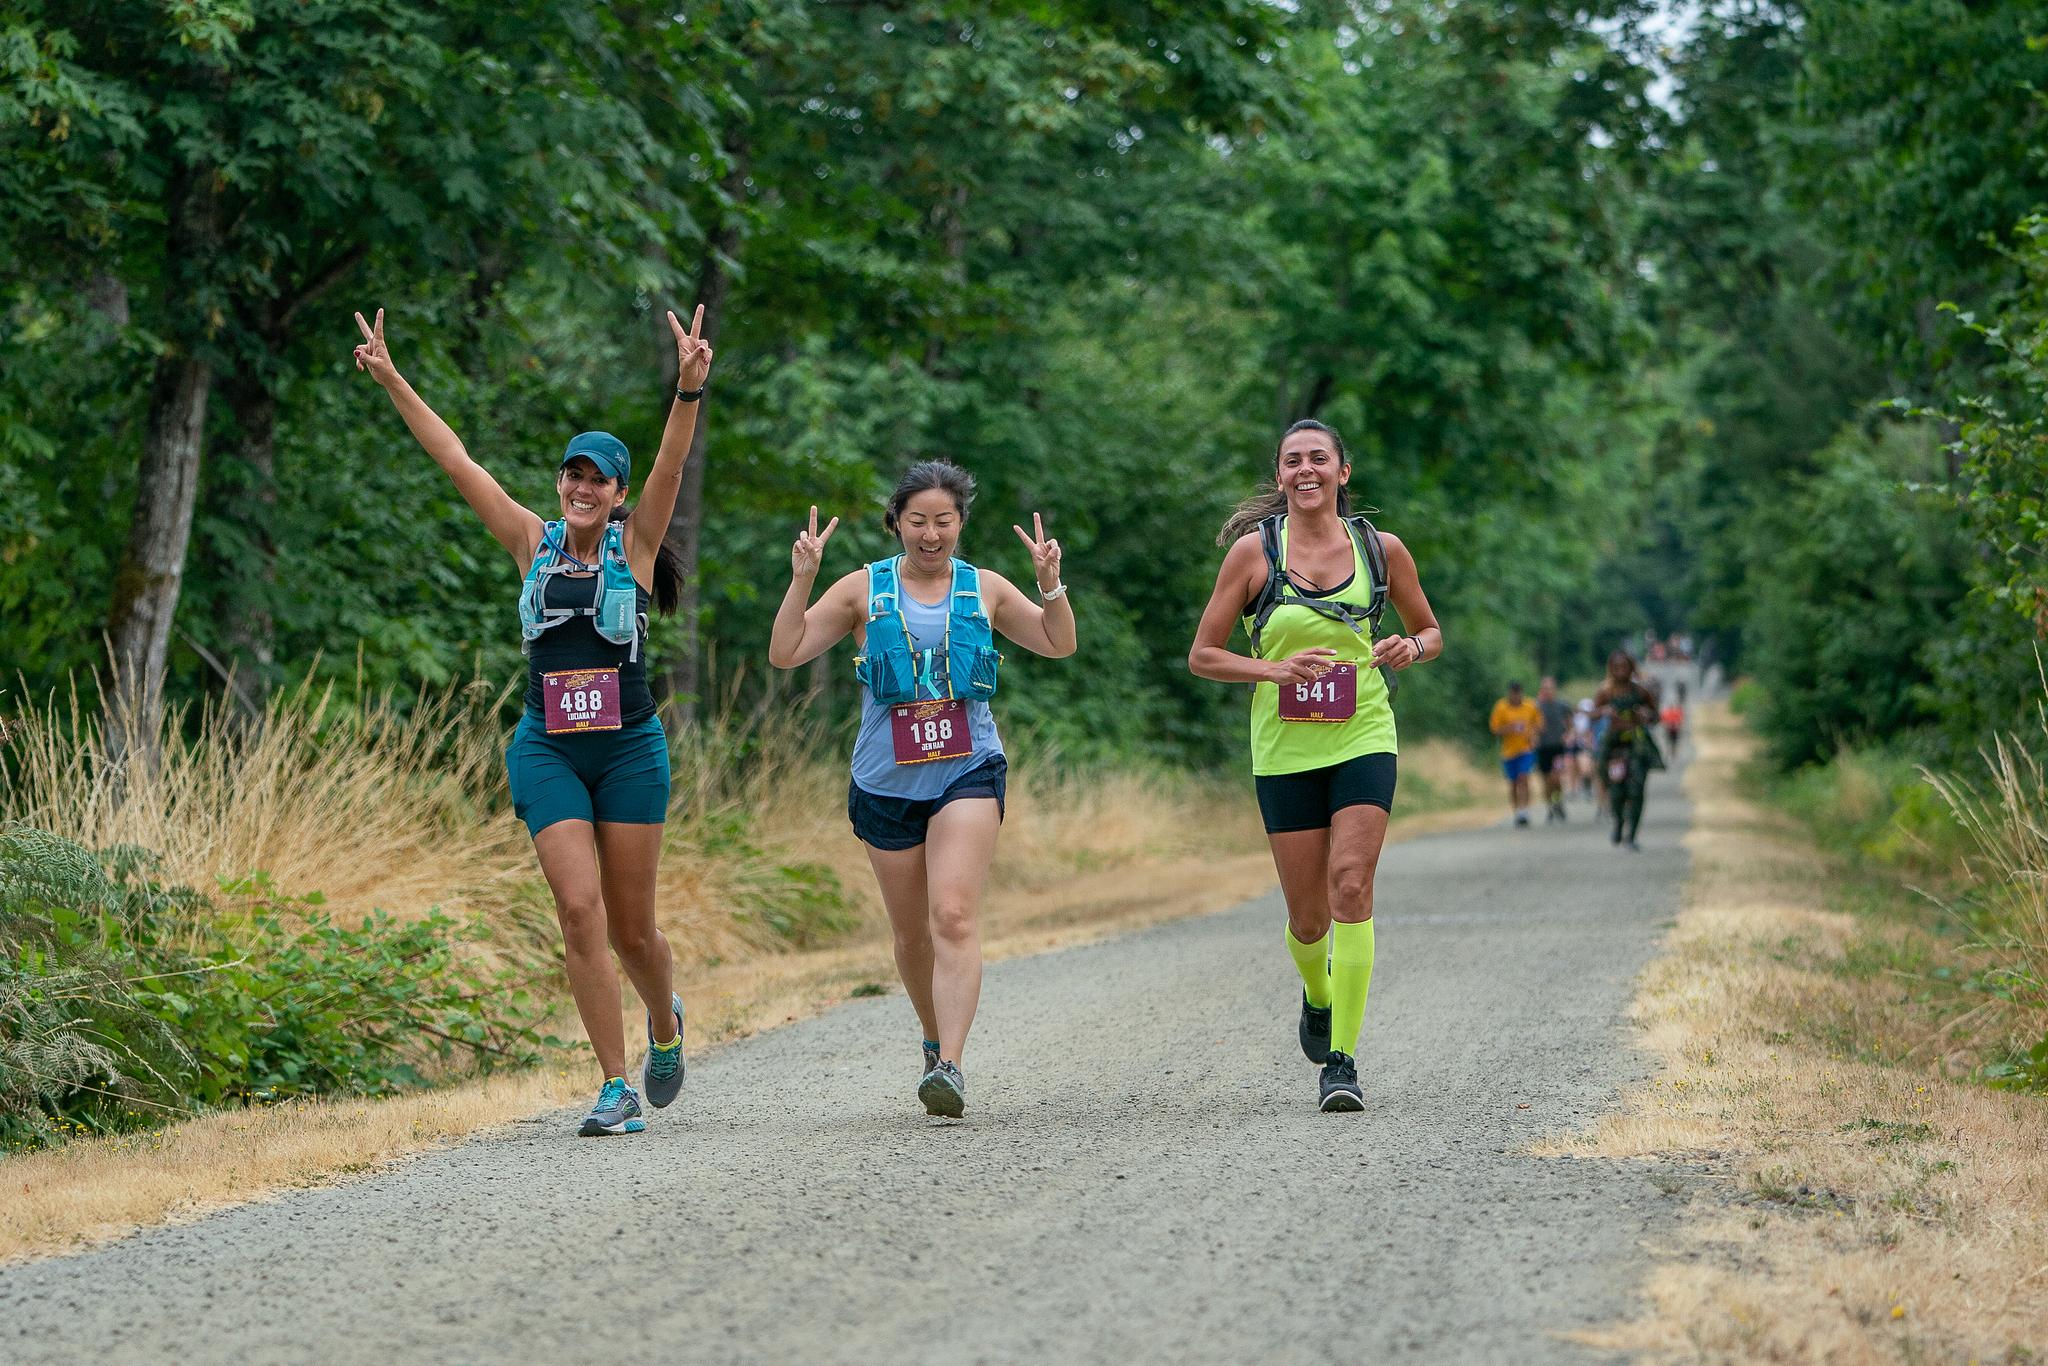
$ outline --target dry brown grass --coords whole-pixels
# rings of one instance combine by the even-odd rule
[[[1661,1250],[1646,1283],[1649,1313],[1590,1339],[1655,1360],[1749,1362],[2037,1361],[2048,1344],[2048,1103],[1959,1080],[1917,1044],[1935,1032],[1910,982],[1890,973],[1843,972],[1843,958],[1858,943],[1885,942],[1903,951],[1927,931],[1907,921],[1877,921],[1828,908],[1838,869],[1783,820],[1742,799],[1735,779],[1750,742],[1722,705],[1697,708],[1698,757],[1685,777],[1695,819],[1686,843],[1695,863],[1684,910],[1631,1008],[1646,1047],[1662,1060],[1661,1073],[1591,1131],[1540,1145],[1546,1155],[1673,1159],[1704,1165],[1718,1191],[1693,1197],[1680,1219],[1679,1247]]]
[[[366,1170],[541,1110],[586,1099],[590,1083],[578,1058],[567,1066],[482,1080],[382,1101],[334,1100],[215,1115],[147,1135],[75,1141],[60,1150],[0,1158],[0,1261],[79,1249],[148,1226]],[[1160,774],[1076,773],[1028,765],[1013,774],[1009,812],[982,920],[985,955],[993,960],[1045,951],[1237,904],[1273,885],[1273,873],[1250,794],[1237,785]],[[798,952],[765,945],[757,931],[734,930],[717,891],[746,876],[703,856],[664,857],[662,922],[679,948],[678,984],[690,1005],[692,1038],[710,1043],[732,1040],[819,1012],[871,983],[897,990],[883,916],[864,857],[844,824],[844,768],[824,761],[790,760],[763,764],[740,790],[721,789],[707,775],[678,770],[678,787],[712,810],[736,803],[756,813],[755,832],[774,857],[802,857],[832,867],[860,911],[859,927],[829,947]],[[1483,806],[1453,804],[1395,820],[1395,840],[1494,819],[1490,776],[1449,745],[1421,744],[1404,756],[1404,775],[1424,778],[1439,803],[1486,799]],[[571,1012],[557,1023],[566,1038],[580,1035]],[[236,857],[268,857],[272,851],[240,845]],[[101,830],[132,828],[111,817]]]

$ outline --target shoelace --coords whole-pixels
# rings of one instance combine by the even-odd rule
[[[601,1091],[594,1110],[601,1111],[622,1107],[627,1089],[625,1082],[619,1079],[612,1079],[607,1081]]]
[[[654,1045],[649,1050],[649,1075],[655,1079],[664,1080],[674,1075],[677,1070],[681,1057],[681,1037],[679,1034],[672,1046]]]

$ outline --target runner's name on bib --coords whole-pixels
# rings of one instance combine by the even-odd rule
[[[973,753],[972,735],[965,700],[951,699],[899,704],[891,708],[891,724],[895,762],[900,765],[966,757]]]
[[[622,729],[622,710],[618,670],[608,668],[552,671],[542,674],[546,733],[553,734]]]
[[[1336,663],[1313,681],[1278,684],[1278,714],[1282,720],[1304,722],[1340,722],[1352,719],[1356,712],[1358,677],[1357,663]]]

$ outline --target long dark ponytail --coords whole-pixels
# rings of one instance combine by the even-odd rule
[[[683,576],[679,558],[664,536],[659,546],[653,570],[652,599],[657,614],[665,616],[673,615],[680,602]],[[624,521],[629,513],[622,501],[611,509],[608,519],[613,522]]]
[[[1287,498],[1278,485],[1278,467],[1281,451],[1287,437],[1304,430],[1314,430],[1328,435],[1334,445],[1341,464],[1348,465],[1350,461],[1341,435],[1333,428],[1315,419],[1302,419],[1287,427],[1276,443],[1273,459],[1275,473],[1272,481],[1261,484],[1252,495],[1238,504],[1224,524],[1217,538],[1217,544],[1227,546],[1254,529],[1269,516],[1285,511]],[[1340,485],[1337,492],[1337,510],[1340,517],[1350,516],[1352,508],[1348,487]]]

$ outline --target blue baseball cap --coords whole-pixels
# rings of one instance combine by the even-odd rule
[[[570,439],[558,467],[565,466],[573,459],[580,457],[590,460],[602,475],[623,485],[629,482],[631,464],[627,447],[616,437],[604,431],[591,431],[578,434]]]

